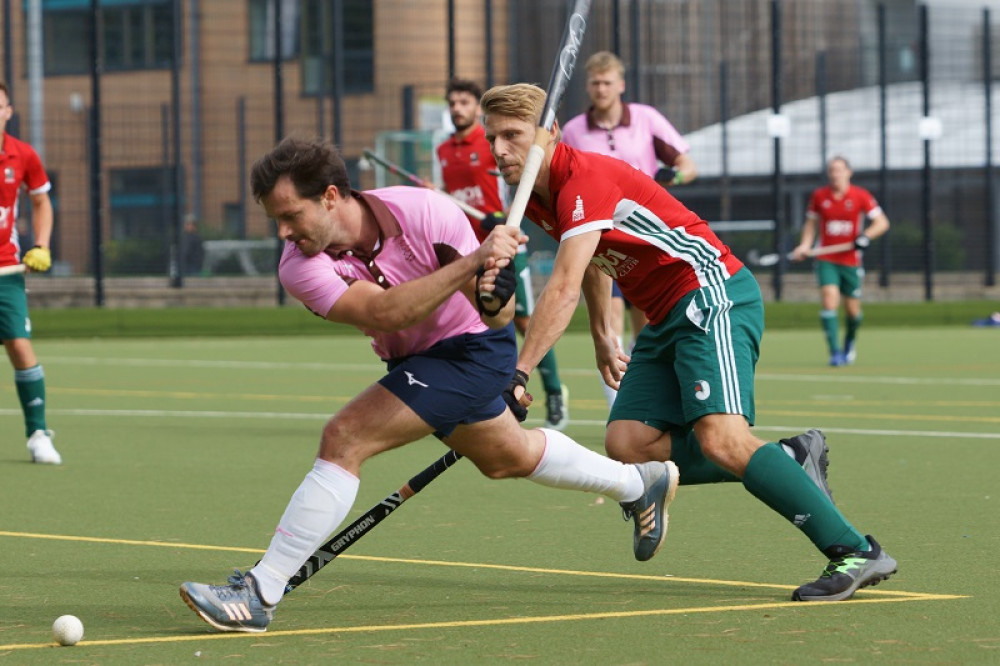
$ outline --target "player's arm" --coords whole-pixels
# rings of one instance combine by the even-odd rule
[[[815,241],[818,219],[814,212],[809,212],[807,215],[803,224],[799,244],[793,249],[793,260],[799,261],[804,259],[809,256],[809,253]]]
[[[528,325],[516,368],[529,375],[542,358],[565,331],[578,305],[583,278],[596,249],[601,236],[601,230],[592,230],[562,240],[559,244],[550,278],[538,299]]]
[[[695,180],[698,175],[696,163],[689,153],[690,147],[669,120],[661,114],[655,112],[650,119],[653,136],[653,144],[654,152],[658,160],[668,167],[662,177],[658,173],[656,179],[668,187],[686,184]]]
[[[881,211],[872,218],[861,234],[871,240],[878,238],[887,233],[890,227],[890,223],[885,213]]]
[[[36,244],[24,254],[22,261],[29,269],[40,272],[47,271],[51,266],[51,260],[50,245],[53,226],[53,208],[48,191],[30,194],[32,209],[32,228]]]
[[[377,284],[360,280],[353,282],[335,302],[326,315],[327,320],[352,325],[363,329],[390,332],[402,330],[423,320],[455,293],[473,281],[480,266],[488,270],[496,266],[499,260],[509,260],[518,249],[519,232],[511,227],[508,232],[493,234],[473,253],[458,258],[425,276],[384,289]]]
[[[607,385],[617,390],[622,376],[627,367],[629,357],[621,350],[616,329],[612,322],[612,279],[591,263],[586,269],[583,280],[583,293],[587,304],[591,333],[594,343],[597,367]]]
[[[688,153],[678,154],[673,164],[674,175],[670,182],[670,185],[679,185],[691,183],[697,178],[698,172],[696,164],[692,157]]]

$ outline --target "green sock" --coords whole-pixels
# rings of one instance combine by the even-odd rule
[[[826,552],[831,546],[837,545],[849,547],[853,550],[868,550],[868,541],[843,516],[828,497],[813,482],[796,462],[784,452],[778,444],[768,443],[756,451],[748,462],[742,482],[748,491],[800,529],[820,551]]]
[[[856,338],[857,332],[861,325],[864,316],[860,314],[856,317],[847,317],[846,324],[845,343],[844,348],[846,349],[852,346]]]
[[[838,351],[838,314],[836,310],[821,310],[820,315],[821,322],[826,338],[831,355]]]
[[[45,389],[44,372],[41,364],[24,370],[15,370],[14,377],[15,384],[25,420],[26,436],[30,435],[37,430],[46,430],[45,409]]]
[[[542,381],[546,394],[560,393],[562,389],[562,385],[560,379],[554,350],[550,349],[541,360],[537,367],[540,373]]]
[[[739,478],[705,458],[700,446],[692,430],[688,429],[685,433],[671,432],[671,450],[670,459],[677,465],[680,476],[680,485],[692,485],[709,483],[741,481]]]

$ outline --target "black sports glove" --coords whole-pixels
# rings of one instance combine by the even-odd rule
[[[519,386],[525,389],[528,379],[528,375],[520,370],[515,370],[514,374],[507,387],[503,392],[502,397],[519,423],[526,419],[528,408],[522,405],[514,395],[515,388]],[[525,395],[530,404],[531,396],[525,391]]]
[[[486,214],[485,218],[480,222],[480,226],[484,231],[488,232],[492,231],[495,227],[505,224],[507,219],[506,215],[498,211]]]
[[[672,184],[672,182],[676,176],[677,172],[673,167],[662,167],[655,173],[655,180],[659,183],[664,184],[662,183]]]
[[[480,313],[489,316],[496,316],[504,307],[515,293],[516,287],[516,276],[513,259],[504,268],[500,269],[494,284],[495,289],[491,294],[493,307],[489,308],[481,297],[479,286],[480,279],[485,271],[481,268],[477,271],[476,290],[476,304]]]
[[[855,238],[854,243],[855,249],[863,251],[868,249],[871,243],[871,239],[867,236],[862,233]]]

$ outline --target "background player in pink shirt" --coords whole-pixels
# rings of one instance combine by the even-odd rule
[[[852,170],[846,158],[836,155],[828,163],[827,169],[829,184],[816,189],[811,196],[799,244],[793,251],[793,259],[801,261],[807,257],[818,236],[820,247],[854,242],[855,249],[822,256],[816,260],[816,273],[820,289],[821,305],[820,321],[828,343],[831,366],[840,366],[853,363],[856,358],[855,338],[863,318],[861,304],[863,278],[862,252],[869,247],[871,241],[885,234],[891,225],[872,193],[851,183]],[[838,322],[838,310],[841,294],[844,302],[846,328],[843,348],[839,345]],[[865,216],[872,222],[868,227],[863,226]]]
[[[31,200],[32,224],[35,245],[24,253],[22,263],[32,271],[45,272],[51,267],[50,241],[53,225],[53,209],[49,194],[51,184],[38,155],[30,145],[6,133],[5,128],[13,113],[6,84],[0,82],[0,172],[3,176],[0,180],[0,266],[16,266],[21,252],[16,225],[18,214],[18,197],[22,187],[26,189]],[[14,381],[24,417],[28,448],[33,462],[59,465],[63,460],[52,442],[53,433],[46,425],[46,396],[44,371],[35,354],[31,340],[31,329],[23,274],[0,275],[0,336],[14,371]]]
[[[755,278],[696,214],[686,208],[651,178],[619,160],[570,148],[560,142],[558,124],[539,143],[545,151],[525,213],[560,243],[551,278],[541,294],[518,359],[514,382],[524,384],[541,354],[562,335],[576,310],[582,285],[587,304],[598,367],[608,384],[620,391],[609,416],[604,445],[612,458],[625,461],[673,460],[684,484],[740,480],[748,491],[804,533],[831,560],[818,580],[795,589],[794,601],[835,601],[850,598],[857,589],[884,580],[896,571],[896,563],[873,539],[856,531],[835,506],[825,480],[826,445],[817,430],[779,442],[765,442],[754,435],[754,374],[763,328],[763,302]],[[545,91],[531,84],[492,87],[481,99],[487,138],[504,180],[510,185],[519,185],[545,101]],[[611,278],[616,278],[625,296],[648,315],[649,323],[639,335],[631,359],[620,351],[608,315]],[[638,525],[657,525],[664,517],[653,513],[635,514],[627,504],[622,508]],[[522,389],[515,384],[504,399],[525,403]]]
[[[512,325],[514,279],[507,268],[524,236],[513,227],[499,226],[479,245],[461,210],[445,196],[424,188],[399,187],[363,192],[351,191],[344,163],[330,143],[287,138],[254,165],[250,179],[254,196],[278,225],[278,234],[287,244],[278,270],[282,285],[314,313],[330,321],[354,325],[372,337],[374,350],[387,362],[387,375],[366,389],[330,419],[323,430],[317,459],[290,501],[261,562],[245,575],[237,573],[226,586],[183,583],[180,595],[203,620],[223,631],[265,632],[289,580],[349,513],[358,491],[361,466],[369,457],[433,434],[474,463],[490,479],[522,477],[550,487],[595,492],[634,506],[637,511],[660,511],[676,488],[677,476],[674,463],[625,464],[608,459],[551,429],[523,430],[501,395],[511,382],[517,352]],[[633,539],[635,552],[651,558],[662,539],[662,530]],[[480,289],[493,292],[500,307],[487,311],[477,296]]]
[[[488,215],[501,214],[505,209],[504,203],[506,187],[495,171],[496,165],[489,148],[480,119],[481,113],[479,102],[482,92],[478,84],[470,80],[456,79],[450,82],[446,91],[446,96],[452,121],[456,131],[436,148],[436,154],[441,167],[444,190]],[[551,348],[539,363],[538,367],[546,397],[546,426],[561,431],[567,426],[569,419],[569,400],[568,387],[560,381],[555,351]],[[522,245],[514,259],[517,281],[514,321],[516,329],[523,335],[534,307],[534,296],[526,246]],[[485,239],[488,233],[479,220],[467,216],[479,240]],[[491,216],[490,220],[495,225],[497,218]]]
[[[620,59],[609,51],[599,51],[588,58],[586,65],[586,86],[591,105],[586,112],[570,119],[563,128],[562,141],[568,146],[617,158],[670,186],[691,183],[697,176],[697,167],[689,153],[690,147],[666,117],[652,106],[624,102],[625,82],[625,69]],[[615,283],[612,294],[612,323],[620,340],[624,340],[624,317],[627,309],[631,326],[631,348],[639,332],[647,322],[642,310],[628,303]],[[615,391],[605,384],[603,388],[610,407],[614,403]],[[663,175],[659,175],[660,163],[664,164]]]

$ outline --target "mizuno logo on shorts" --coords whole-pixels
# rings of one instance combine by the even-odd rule
[[[412,373],[408,371],[403,371],[407,377],[408,381],[408,385],[412,386],[413,385],[418,385],[424,387],[428,387],[428,384],[422,382],[416,379]]]

